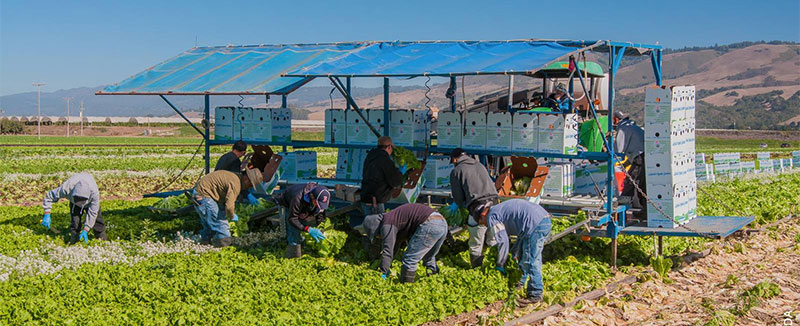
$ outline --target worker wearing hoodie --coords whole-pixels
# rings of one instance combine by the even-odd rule
[[[435,259],[448,232],[447,223],[443,216],[428,206],[423,204],[410,203],[402,205],[388,213],[368,215],[361,226],[355,228],[372,242],[377,236],[382,239],[380,270],[385,280],[389,275],[395,249],[395,245],[407,239],[408,246],[403,257],[400,278],[401,282],[408,283],[414,282],[418,263],[421,259],[429,274],[435,274],[440,272]]]
[[[483,261],[483,243],[492,246],[496,243],[491,235],[486,236],[487,227],[478,224],[479,215],[482,210],[496,203],[498,198],[498,194],[494,184],[490,177],[486,168],[479,162],[465,153],[463,149],[458,148],[451,151],[450,158],[454,166],[450,174],[451,193],[455,203],[449,207],[453,214],[459,207],[468,208],[469,216],[467,223],[470,236],[468,241],[471,265],[474,268],[481,266]]]
[[[95,237],[99,239],[106,240],[105,224],[101,216],[99,190],[94,178],[89,173],[80,173],[74,175],[67,180],[59,187],[48,192],[45,197],[43,203],[44,215],[41,224],[50,229],[51,219],[50,215],[53,203],[63,198],[69,200],[69,205],[71,220],[70,228],[71,236],[71,244],[81,240],[88,244],[88,231],[93,230]],[[86,214],[85,219],[81,225],[81,215]]]
[[[391,198],[393,189],[398,188],[402,186],[402,175],[405,171],[398,169],[391,158],[391,154],[393,150],[393,143],[391,138],[387,136],[379,137],[377,148],[371,150],[368,154],[363,165],[361,192],[360,196],[362,204],[362,211],[364,215],[370,215],[384,212],[384,203],[388,202]]]
[[[320,229],[315,228],[326,219],[325,210],[328,209],[331,200],[329,191],[326,187],[321,186],[314,182],[309,182],[304,184],[297,184],[289,186],[284,192],[279,195],[277,201],[281,208],[281,219],[285,226],[288,243],[286,254],[286,258],[298,258],[302,256],[301,246],[303,242],[301,232],[308,232],[313,239],[318,242],[326,238]]]
[[[510,242],[509,236],[516,235],[518,240],[511,251],[514,257],[519,259],[519,265],[523,273],[520,283],[523,287],[527,281],[527,297],[519,302],[524,304],[537,302],[541,301],[544,288],[542,278],[542,250],[552,228],[550,214],[539,205],[522,199],[512,199],[483,210],[481,214],[480,224],[488,226],[496,238],[498,250],[496,269],[505,275],[505,265],[508,257]]]

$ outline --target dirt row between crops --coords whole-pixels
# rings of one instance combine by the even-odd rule
[[[781,223],[775,229],[757,233],[741,239],[733,239],[710,243],[711,254],[701,259],[669,273],[670,285],[657,279],[630,285],[621,285],[619,289],[602,299],[583,303],[537,322],[532,325],[702,325],[710,320],[716,311],[734,308],[742,292],[765,280],[777,284],[782,292],[773,298],[764,300],[747,314],[736,318],[736,325],[784,325],[784,315],[788,312],[793,312],[794,320],[788,324],[800,325],[800,245],[796,237],[800,230],[800,219],[795,218]]]

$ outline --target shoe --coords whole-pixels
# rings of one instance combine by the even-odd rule
[[[201,239],[199,243],[199,244],[204,245],[209,245],[211,244],[211,240],[209,239],[203,240]]]
[[[471,268],[477,268],[482,266],[483,260],[483,255],[477,256],[470,255],[470,260]]]
[[[302,252],[301,245],[288,245],[286,251],[286,255],[285,257],[290,259],[293,258],[299,258],[302,256]]]
[[[536,304],[542,301],[542,296],[529,296],[527,297],[518,299],[518,305],[522,307],[534,304]]]
[[[226,237],[218,240],[215,246],[219,248],[226,247],[232,245],[232,237]]]
[[[410,271],[405,268],[401,269],[400,279],[401,283],[414,283],[415,281],[416,271]]]
[[[439,269],[438,266],[435,266],[435,268],[427,268],[427,274],[428,276],[437,274],[439,273]]]

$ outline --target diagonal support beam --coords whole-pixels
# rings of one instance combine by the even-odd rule
[[[206,137],[206,134],[202,131],[194,124],[178,109],[163,95],[159,95],[163,100],[164,101],[177,113],[197,131],[201,136]]]
[[[362,119],[376,137],[380,137],[380,134],[375,127],[371,125],[366,117],[362,111],[351,96],[351,94],[346,90],[344,85],[338,77],[329,77],[334,86],[343,96],[347,102],[353,109]]]

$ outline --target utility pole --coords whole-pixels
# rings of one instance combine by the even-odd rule
[[[83,136],[83,116],[84,108],[83,101],[81,101],[80,112],[80,136]]]
[[[42,83],[38,82],[40,83],[33,83],[32,85],[37,87],[37,139],[41,139],[41,116],[40,106],[41,108],[40,101],[40,87],[46,84]]]
[[[67,105],[66,124],[66,137],[69,137],[69,128],[70,110],[70,105],[71,97],[67,97],[63,98],[67,101]]]

